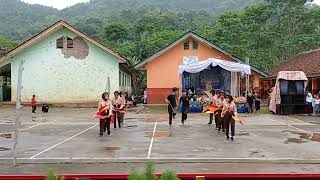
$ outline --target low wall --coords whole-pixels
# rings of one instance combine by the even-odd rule
[[[270,179],[275,180],[315,180],[320,178],[320,174],[176,174],[182,180],[197,180],[197,176],[199,179],[212,180],[236,180],[234,179],[243,180],[266,180]],[[58,175],[60,176],[64,176],[66,180],[74,180],[82,178],[88,180],[125,180],[128,178],[128,174],[108,174],[104,175],[100,174],[99,175],[95,174],[84,174],[80,175]],[[4,176],[0,176],[0,180],[44,180],[46,176],[29,175],[31,176],[8,175]],[[156,174],[159,176],[161,174]]]

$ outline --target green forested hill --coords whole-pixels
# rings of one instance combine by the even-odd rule
[[[184,12],[192,10],[198,11],[199,10],[205,10],[214,15],[219,14],[225,10],[238,9],[250,4],[251,4],[260,0],[160,0],[92,0],[88,3],[83,3],[75,5],[60,11],[56,9],[38,5],[30,5],[20,1],[21,0],[0,0],[0,33],[16,41],[20,41],[28,37],[42,29],[46,26],[60,19],[64,19],[73,23],[80,27],[79,28],[90,34],[94,34],[101,25],[104,18],[118,13],[124,10],[151,9],[179,11]]]
[[[193,31],[232,54],[242,59],[250,58],[250,63],[262,70],[266,71],[302,52],[320,48],[320,6],[312,4],[309,0],[160,0],[93,0],[89,3],[80,4],[61,10],[35,5],[29,5],[16,0],[0,0],[0,48],[6,50],[11,49],[15,44],[9,38],[18,42],[38,32],[46,26],[60,19],[64,19],[90,35],[100,39],[104,43],[127,58],[133,64],[140,62],[161,49],[188,31]],[[133,80],[138,86],[134,87],[140,91],[144,89],[145,75],[137,73]]]

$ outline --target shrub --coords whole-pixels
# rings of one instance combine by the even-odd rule
[[[179,179],[175,174],[173,171],[165,171],[159,179],[154,173],[154,163],[150,162],[147,162],[145,166],[145,171],[146,172],[142,173],[137,172],[136,168],[133,166],[131,169],[130,176],[129,174],[128,180],[179,180]]]
[[[139,173],[137,172],[135,167],[133,166],[131,169],[130,176],[129,174],[128,180],[146,180],[146,178],[145,174]]]
[[[54,170],[50,169],[49,168],[47,175],[46,180],[63,180],[66,178],[62,177],[64,176],[60,177],[60,179],[56,176]]]
[[[165,171],[160,178],[160,180],[179,180],[179,179],[175,174],[173,171]]]
[[[145,172],[146,180],[156,180],[157,178],[154,173],[154,163],[150,162],[147,162],[145,166]]]

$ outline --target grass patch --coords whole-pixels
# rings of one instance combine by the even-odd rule
[[[269,108],[267,107],[260,107],[262,108],[258,111],[254,111],[254,114],[272,114],[269,110]]]

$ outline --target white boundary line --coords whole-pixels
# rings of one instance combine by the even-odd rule
[[[297,130],[303,132],[307,133],[311,133],[311,132],[298,128],[291,125],[287,124],[283,122],[278,121],[273,119],[271,119],[271,120],[280,124],[285,125],[289,127]]]
[[[39,123],[29,127],[22,129],[17,130],[20,132],[30,129],[31,129],[35,127],[39,127],[37,126],[48,124],[56,121],[57,120],[53,120],[48,122],[43,123]],[[4,133],[0,133],[0,135],[7,134],[13,134],[16,132],[8,132]]]
[[[43,123],[40,123],[26,128],[18,130],[20,131],[24,131],[32,128],[37,127],[41,125],[48,124],[56,121],[57,120],[53,120],[51,121]],[[14,133],[13,131],[12,133]]]
[[[148,152],[147,159],[149,159],[151,155],[151,152],[153,144],[155,134],[156,130],[157,124],[158,121],[156,120],[154,127],[153,133],[149,148]]]
[[[58,146],[62,144],[67,141],[68,141],[73,138],[91,129],[98,125],[100,123],[96,123],[96,124],[76,134],[66,139],[61,142],[54,145],[36,154],[29,158],[29,159],[33,159],[38,156]]]

